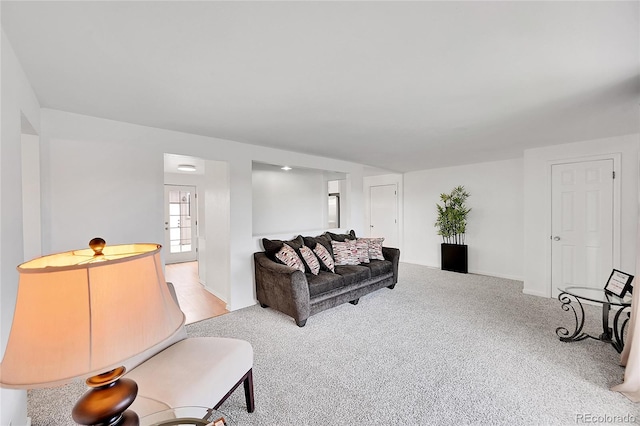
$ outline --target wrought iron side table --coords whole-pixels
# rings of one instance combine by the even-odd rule
[[[557,327],[556,332],[562,342],[568,342],[579,341],[590,338],[609,343],[620,353],[624,346],[624,332],[629,320],[629,310],[621,325],[620,318],[623,312],[629,308],[631,304],[631,298],[626,298],[622,299],[614,295],[608,294],[602,289],[584,287],[572,286],[561,289],[557,299],[562,303],[562,309],[566,311],[572,310],[575,318],[575,329],[572,335],[566,327]],[[580,300],[583,300],[602,304],[602,316],[603,332],[598,338],[582,332],[584,324],[584,309]],[[612,307],[617,310],[614,317],[613,328],[609,327],[609,313]],[[579,307],[579,314],[572,302],[575,301]]]

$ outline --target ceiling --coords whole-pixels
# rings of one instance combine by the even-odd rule
[[[640,2],[249,2],[175,1],[113,2],[1,1],[2,25],[43,107],[351,161],[394,171],[406,171],[519,157],[528,148],[639,132]]]

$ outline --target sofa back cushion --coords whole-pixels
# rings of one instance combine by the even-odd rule
[[[319,236],[313,237],[306,237],[308,236],[303,237],[304,246],[305,245],[313,250],[316,248],[316,244],[320,244],[331,253],[331,240],[329,236],[324,234]]]
[[[320,266],[322,270],[334,272],[334,259],[331,244],[331,240],[328,235],[323,234],[315,237],[303,237],[304,245],[310,248],[320,260]],[[318,248],[318,244],[325,249],[323,250]]]
[[[333,241],[343,242],[346,240],[354,240],[356,239],[356,235],[354,230],[350,230],[349,233],[345,234],[337,234],[329,232],[324,233]]]
[[[278,253],[285,243],[295,250],[297,251],[304,245],[304,241],[301,235],[293,239],[288,241],[278,240],[272,240],[265,238],[262,239],[263,246],[265,253],[270,259],[280,263],[283,263],[276,258],[276,253]]]

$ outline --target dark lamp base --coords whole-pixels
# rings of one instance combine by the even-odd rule
[[[123,366],[106,373],[88,378],[86,382],[90,388],[78,401],[72,411],[72,416],[75,422],[81,425],[106,426],[139,426],[139,419],[136,413],[127,409],[135,399],[138,389],[137,385],[133,380],[121,377],[126,370]]]

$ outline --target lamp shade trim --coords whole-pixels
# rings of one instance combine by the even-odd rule
[[[93,249],[88,249],[76,250],[49,255],[37,258],[23,263],[17,266],[17,270],[21,273],[48,273],[54,270],[59,271],[99,267],[115,263],[132,261],[134,257],[139,257],[152,256],[161,250],[162,246],[154,243],[137,243],[132,244],[112,246],[108,246],[103,249],[101,256],[95,256]]]

